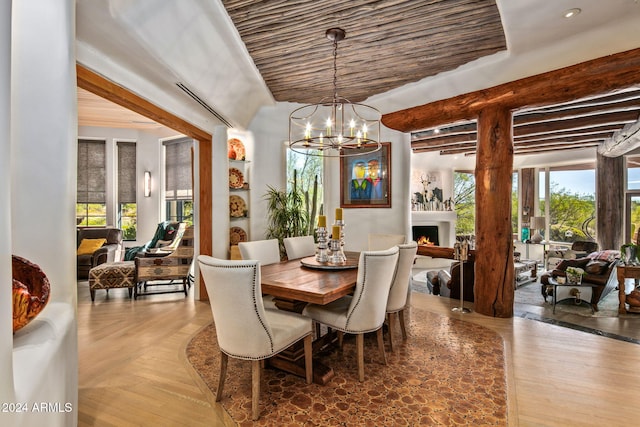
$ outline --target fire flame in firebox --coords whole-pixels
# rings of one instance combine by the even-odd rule
[[[431,242],[428,237],[424,236],[420,236],[422,237],[419,237],[418,242],[417,240],[418,245],[426,245],[431,246],[435,245],[435,242]]]

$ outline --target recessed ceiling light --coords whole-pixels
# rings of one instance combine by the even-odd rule
[[[572,18],[580,14],[581,13],[581,9],[579,8],[571,8],[573,9],[568,9],[563,12],[563,16],[568,19],[571,18]]]

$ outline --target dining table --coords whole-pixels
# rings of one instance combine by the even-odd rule
[[[308,303],[325,305],[351,293],[354,289],[356,284],[359,258],[360,252],[345,252],[346,260],[344,264],[334,265],[317,261],[314,256],[300,259],[289,260],[267,265],[261,267],[261,283],[262,293],[273,296],[275,304],[278,309],[300,313]],[[304,377],[303,350],[302,344],[298,343],[268,361],[270,366]],[[333,376],[333,370],[314,356],[314,382],[325,385]],[[313,344],[314,354],[318,354],[328,343],[334,340],[335,334],[328,333],[321,336],[317,336]]]

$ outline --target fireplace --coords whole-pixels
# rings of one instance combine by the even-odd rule
[[[437,245],[445,247],[453,247],[456,240],[455,228],[456,224],[457,216],[455,211],[411,211],[411,225],[413,230],[417,227],[435,227],[438,233],[429,240],[433,241],[437,239]],[[413,240],[416,240],[415,235]]]
[[[436,225],[413,225],[412,228],[412,239],[422,246],[423,244],[439,246],[439,227]]]

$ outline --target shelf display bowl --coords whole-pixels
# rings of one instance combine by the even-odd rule
[[[14,333],[28,324],[43,310],[49,300],[50,292],[50,284],[48,279],[39,266],[23,258],[14,255],[12,258],[12,273],[13,277],[12,290],[13,312],[13,331]]]

